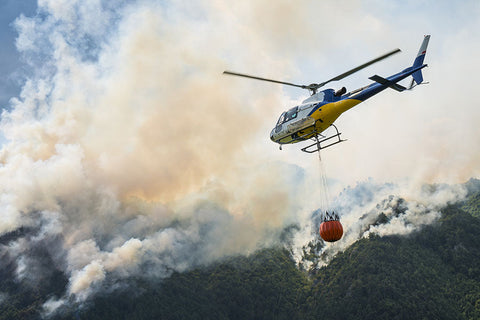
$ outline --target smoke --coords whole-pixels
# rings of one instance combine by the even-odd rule
[[[318,267],[326,264],[339,252],[343,251],[359,239],[373,235],[383,236],[392,235],[407,235],[437,221],[441,214],[441,209],[450,204],[457,203],[465,198],[468,192],[466,184],[451,185],[441,184],[423,185],[419,187],[411,182],[397,183],[377,183],[372,179],[358,183],[353,187],[347,187],[333,200],[334,211],[340,215],[344,231],[343,238],[334,243],[326,244],[317,251],[315,260],[305,260],[305,250],[315,250],[313,246],[320,240],[318,235],[305,239],[305,235],[297,240],[297,249],[295,253],[296,260],[306,268]],[[318,234],[318,229],[321,222],[321,211],[314,211],[310,221],[304,225],[304,233]]]
[[[130,276],[165,278],[172,273],[207,264],[228,255],[247,254],[261,247],[278,243],[283,229],[297,221],[299,212],[303,210],[296,182],[302,180],[302,170],[295,166],[250,155],[248,144],[259,136],[266,138],[262,116],[271,112],[258,106],[278,105],[282,97],[280,89],[267,92],[221,76],[226,64],[225,55],[239,64],[248,65],[249,61],[236,51],[232,37],[224,37],[224,30],[250,40],[248,49],[262,52],[262,41],[257,41],[253,31],[232,23],[218,11],[226,9],[222,3],[199,4],[186,8],[173,3],[160,3],[156,1],[131,1],[119,6],[100,1],[44,1],[38,1],[38,13],[33,17],[20,16],[14,23],[19,33],[16,45],[31,69],[20,96],[12,100],[10,108],[2,112],[1,129],[6,139],[0,153],[0,206],[2,214],[0,234],[5,236],[1,246],[2,254],[14,265],[16,282],[40,284],[51,279],[58,271],[65,276],[64,286],[43,303],[45,315],[53,313],[66,303],[82,303],[95,293]],[[264,68],[282,69],[280,57],[263,58]],[[215,25],[224,25],[222,32]]]

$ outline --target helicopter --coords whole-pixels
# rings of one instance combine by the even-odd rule
[[[398,48],[379,57],[321,83],[315,83],[304,85],[281,81],[228,71],[224,71],[223,74],[244,77],[257,80],[265,81],[302,88],[310,91],[311,96],[298,105],[282,113],[270,134],[270,139],[280,145],[280,151],[283,144],[291,144],[311,139],[315,142],[301,149],[301,150],[308,153],[313,153],[347,140],[340,138],[341,133],[334,124],[335,120],[344,112],[388,88],[401,92],[408,89],[397,82],[413,76],[408,90],[423,83],[422,69],[429,65],[423,63],[429,41],[431,35],[425,35],[413,65],[400,72],[386,78],[376,75],[370,77],[373,83],[349,92],[343,86],[340,90],[329,89],[317,91],[322,87],[331,82],[340,80],[354,73],[401,51]],[[330,134],[324,134],[330,126],[336,130]]]

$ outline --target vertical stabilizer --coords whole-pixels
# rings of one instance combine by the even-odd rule
[[[413,68],[417,68],[423,65],[428,44],[429,43],[430,35],[425,35],[416,58],[413,64]],[[418,70],[412,74],[413,79],[412,84],[413,86],[413,82],[414,80],[417,85],[423,82],[423,76],[421,70]]]

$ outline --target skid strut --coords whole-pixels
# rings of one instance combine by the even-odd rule
[[[337,127],[333,124],[332,125],[336,131],[336,133],[330,136],[326,137],[319,134],[316,135],[312,138],[315,142],[301,149],[303,151],[307,153],[313,153],[329,147],[333,145],[337,144],[341,142],[346,141],[346,139],[341,139],[340,135],[342,134],[339,132]],[[322,143],[324,143],[327,142],[327,145],[322,145]],[[330,140],[334,139],[334,141],[333,142]]]

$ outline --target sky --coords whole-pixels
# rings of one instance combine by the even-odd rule
[[[52,270],[31,253],[38,246],[50,248],[50,261],[70,279],[63,295],[44,302],[45,312],[52,312],[65,303],[81,303],[106,285],[133,275],[161,278],[235,254],[249,254],[258,248],[277,244],[287,226],[299,226],[291,241],[298,251],[315,236],[316,223],[311,214],[320,207],[319,157],[302,153],[298,144],[284,147],[281,152],[268,136],[281,113],[308,97],[308,92],[275,84],[222,75],[224,69],[297,83],[319,83],[398,47],[403,51],[331,86],[351,90],[370,84],[369,77],[375,74],[386,77],[411,66],[425,34],[431,34],[423,72],[427,84],[403,93],[387,90],[343,114],[336,123],[346,141],[322,153],[322,163],[328,178],[331,197],[340,209],[346,235],[343,240],[327,249],[335,253],[372,232],[379,234],[405,234],[437,219],[442,205],[465,197],[465,190],[456,185],[479,176],[480,112],[475,94],[480,66],[480,26],[478,1],[241,1],[201,1],[191,2],[145,0],[117,2],[94,0],[1,1],[0,14],[2,48],[1,81],[0,213],[0,236],[21,228],[28,233],[8,245],[0,245],[0,251],[15,260],[17,281],[41,282],[42,271]],[[392,215],[400,197],[406,200],[405,216],[393,217],[390,224],[372,229],[369,223],[384,209]],[[436,187],[424,188],[434,182]]]
[[[13,25],[14,20],[21,14],[28,15],[34,14],[36,9],[36,1],[32,0],[24,0],[20,1],[10,0],[2,0],[0,3],[0,37],[2,45],[2,49],[0,52],[0,71],[2,75],[0,79],[0,106],[3,108],[7,106],[10,98],[18,95],[20,91],[22,79],[20,75],[22,72],[22,64],[21,59],[15,47],[15,39],[17,34]]]

